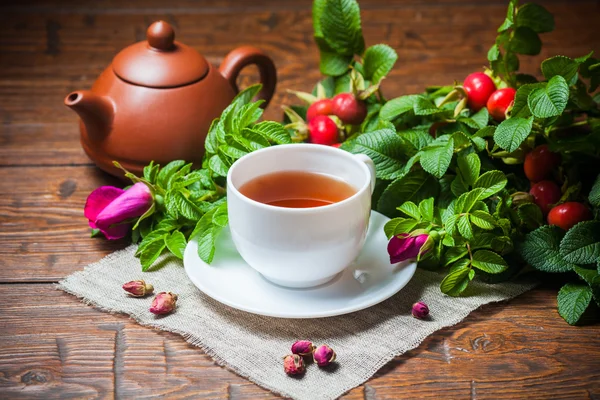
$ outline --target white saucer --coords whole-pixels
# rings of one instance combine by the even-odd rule
[[[193,283],[205,294],[222,303],[234,308],[256,314],[274,317],[289,318],[315,318],[335,316],[349,313],[367,308],[383,301],[395,294],[409,282],[416,270],[416,262],[412,261],[391,265],[387,251],[387,239],[382,228],[389,219],[378,212],[372,211],[369,230],[364,248],[355,262],[329,282],[313,288],[301,289],[287,288],[273,284],[249,266],[245,262],[237,252],[231,238],[230,231],[226,227],[217,240],[217,250],[212,264],[208,265],[200,259],[197,253],[197,241],[192,241],[187,245],[184,256],[185,271]]]

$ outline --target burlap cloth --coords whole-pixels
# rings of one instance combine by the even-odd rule
[[[533,284],[529,282],[488,285],[473,281],[466,297],[454,298],[442,294],[439,289],[440,275],[419,269],[409,284],[393,297],[369,309],[337,317],[299,320],[264,317],[236,310],[215,301],[202,293],[188,280],[181,261],[171,258],[163,260],[160,268],[152,272],[142,273],[138,259],[134,257],[135,245],[112,254],[61,281],[58,287],[105,311],[127,313],[140,324],[179,334],[192,344],[201,348],[219,364],[271,391],[297,399],[334,399],[369,379],[385,364],[395,357],[415,348],[430,334],[442,328],[456,324],[481,305],[509,299],[532,288]],[[328,344],[337,352],[337,362],[326,369],[320,369],[314,364],[309,364],[305,376],[298,378],[289,377],[283,372],[282,357],[290,352],[290,346],[296,339],[308,339],[317,344]],[[179,295],[176,312],[159,318],[148,311],[153,296],[141,299],[129,297],[121,288],[122,283],[142,278],[154,285],[156,291],[172,291]],[[419,320],[411,316],[411,305],[418,300],[427,303],[432,313],[430,320]]]

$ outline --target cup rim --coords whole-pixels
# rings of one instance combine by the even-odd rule
[[[266,210],[294,213],[305,213],[324,212],[344,205],[352,201],[362,195],[365,191],[370,190],[371,182],[371,173],[365,163],[356,158],[353,154],[338,148],[318,144],[304,143],[294,143],[288,144],[276,145],[254,151],[245,155],[233,163],[229,169],[227,175],[227,191],[232,190],[238,197],[251,204]],[[242,160],[249,158],[258,156],[263,153],[279,150],[293,147],[302,147],[326,153],[341,155],[351,161],[359,164],[364,171],[366,179],[365,184],[351,196],[341,201],[323,206],[299,208],[284,207],[271,205],[259,202],[244,195],[238,190],[232,182],[232,175]]]

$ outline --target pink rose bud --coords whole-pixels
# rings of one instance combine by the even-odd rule
[[[94,229],[98,229],[104,234],[107,239],[119,239],[125,236],[129,230],[131,225],[131,219],[142,216],[146,211],[150,209],[154,201],[150,190],[146,184],[142,182],[138,182],[125,191],[115,187],[109,186],[105,186],[95,189],[88,197],[84,209],[84,215],[88,218],[90,227]]]
[[[388,252],[390,256],[390,263],[393,264],[410,259],[419,257],[427,253],[430,249],[432,244],[427,234],[421,234],[413,236],[406,234],[400,234],[402,235],[393,236],[388,243]]]
[[[297,354],[302,356],[306,356],[307,355],[312,354],[315,348],[311,342],[309,341],[303,340],[299,340],[301,341],[297,341],[292,345],[291,350],[293,354]]]
[[[421,319],[425,319],[429,314],[429,309],[427,305],[423,302],[418,302],[412,305],[412,315],[417,318]]]
[[[291,354],[293,355],[288,355],[284,357],[284,370],[286,374],[291,375],[299,375],[304,373],[305,369],[304,362],[301,356],[297,354]]]
[[[154,289],[151,284],[147,284],[142,280],[135,281],[131,281],[126,283],[122,286],[124,290],[134,297],[142,297],[152,293]]]
[[[169,292],[159,292],[155,297],[149,310],[153,313],[158,315],[171,313],[176,307],[177,295],[173,293]]]
[[[326,345],[321,346],[317,347],[313,354],[314,361],[316,362],[318,366],[323,367],[327,366],[334,361],[336,357],[336,353],[331,348]]]

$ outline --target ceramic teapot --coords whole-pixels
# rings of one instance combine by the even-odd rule
[[[144,166],[152,160],[162,165],[176,159],[182,159],[200,165],[204,151],[204,141],[212,120],[221,114],[238,92],[236,80],[241,70],[247,65],[254,64],[258,67],[263,88],[258,97],[268,102],[272,96],[276,85],[276,71],[273,61],[259,49],[248,46],[236,48],[227,55],[218,69],[208,63],[202,55],[190,47],[176,41],[173,28],[163,20],[152,24],[147,31],[147,40],[129,46],[115,56],[111,64],[103,71],[90,90],[75,91],[66,96],[64,103],[80,116],[81,145],[88,156],[102,169],[116,176],[122,177],[123,173],[111,164],[114,159],[130,171],[140,175]]]

